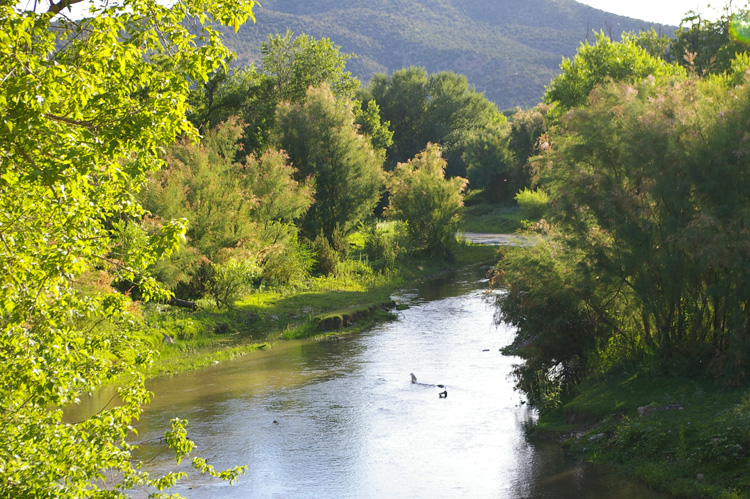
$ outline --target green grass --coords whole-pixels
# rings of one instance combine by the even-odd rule
[[[523,220],[519,208],[515,206],[496,205],[484,203],[466,205],[461,226],[461,230],[465,232],[492,233],[513,233],[523,227]]]
[[[610,376],[584,382],[559,410],[542,416],[532,432],[538,435],[558,437],[569,451],[591,461],[611,463],[636,476],[655,488],[682,497],[714,497],[729,498],[750,497],[750,397],[746,388],[725,388],[710,380],[639,376]]]

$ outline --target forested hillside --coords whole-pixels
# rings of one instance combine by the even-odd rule
[[[561,58],[572,57],[583,40],[593,41],[593,31],[602,30],[616,40],[621,32],[654,28],[658,33],[671,34],[674,28],[644,22],[603,12],[571,0],[411,0],[345,1],[266,0],[257,9],[257,23],[245,25],[236,33],[226,31],[226,44],[237,52],[239,65],[259,61],[261,43],[267,40],[269,34],[284,33],[288,28],[298,34],[303,32],[317,38],[329,38],[345,52],[357,55],[346,67],[365,84],[376,73],[390,73],[401,68],[415,65],[425,67],[429,73],[451,71],[462,74],[501,109],[533,105],[539,102],[549,81],[558,74]]]

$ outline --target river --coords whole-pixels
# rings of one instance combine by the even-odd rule
[[[190,498],[638,498],[662,497],[603,468],[569,461],[556,443],[529,441],[524,430],[536,416],[514,389],[510,373],[515,358],[504,356],[498,350],[512,341],[513,331],[507,326],[493,324],[494,308],[485,295],[484,270],[474,269],[415,285],[393,298],[410,306],[393,321],[332,341],[290,342],[197,372],[153,380],[148,385],[155,395],[138,425],[140,440],[153,442],[141,446],[148,470],[161,471],[175,468],[164,445],[157,442],[175,415],[189,420],[188,435],[197,443],[197,452],[218,468],[246,464],[249,470],[234,487],[199,475],[183,482],[174,490]],[[418,383],[411,383],[410,373],[417,375]]]

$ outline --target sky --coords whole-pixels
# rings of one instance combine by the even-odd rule
[[[727,0],[715,0],[711,1],[701,0],[576,0],[580,2],[598,9],[637,19],[670,25],[678,26],[687,11],[694,10],[699,13],[705,18],[714,20],[719,17]],[[736,6],[744,2],[735,1]]]

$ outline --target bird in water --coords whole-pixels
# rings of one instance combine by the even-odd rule
[[[411,372],[411,380],[412,384],[416,384],[417,383],[417,379],[413,372],[412,374]]]
[[[447,390],[443,390],[445,391],[439,393],[439,398],[447,398]]]

